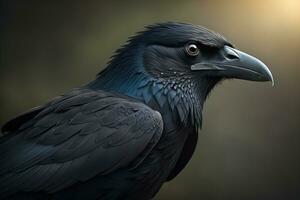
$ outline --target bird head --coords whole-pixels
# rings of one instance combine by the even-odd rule
[[[159,94],[159,98],[156,99],[158,103],[165,102],[162,98],[165,96],[172,108],[175,108],[181,101],[190,104],[187,109],[186,113],[195,113],[195,105],[201,108],[199,112],[201,112],[203,103],[207,95],[215,85],[223,79],[234,78],[255,81],[269,81],[274,82],[270,71],[265,64],[256,58],[241,51],[235,48],[229,41],[219,34],[200,26],[196,26],[191,24],[169,22],[148,26],[146,29],[130,39],[127,44],[118,50],[106,69],[99,74],[99,78],[96,85],[101,88],[111,89],[127,95],[136,97],[142,96],[146,103],[154,96]],[[182,120],[187,121],[189,114],[183,114]],[[162,90],[164,90],[164,94],[161,96]]]
[[[189,24],[179,23],[167,23],[148,27],[148,31],[143,34],[143,39],[145,40],[145,44],[143,57],[145,69],[155,77],[168,78],[176,78],[181,74],[193,77],[196,81],[202,79],[218,79],[233,78],[257,81],[269,81],[274,82],[270,71],[265,64],[256,58],[237,49],[227,40],[222,36],[201,26],[197,26]]]

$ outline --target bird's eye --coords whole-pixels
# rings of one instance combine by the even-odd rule
[[[187,54],[190,56],[195,56],[199,55],[200,51],[197,45],[193,43],[189,44],[188,44],[185,49]]]

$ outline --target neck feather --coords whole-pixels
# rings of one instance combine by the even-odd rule
[[[88,88],[99,90],[112,91],[138,99],[144,102],[154,109],[159,110],[165,110],[167,109],[173,113],[174,118],[184,125],[192,125],[197,127],[201,127],[202,119],[202,112],[203,104],[209,92],[218,81],[216,80],[197,79],[191,75],[189,75],[167,78],[155,78],[147,73],[143,67],[142,54],[141,49],[137,46],[133,48],[132,44],[127,44],[119,51],[108,65],[106,69],[99,73],[96,79],[87,85]]]

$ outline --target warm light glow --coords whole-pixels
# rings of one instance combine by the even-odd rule
[[[286,23],[290,24],[299,25],[300,25],[300,0],[275,0],[277,1],[272,1],[274,2],[274,6],[278,12],[278,15],[284,19],[282,20],[286,20]]]
[[[251,2],[249,8],[254,12],[253,20],[258,26],[261,30],[276,31],[273,33],[289,32],[289,35],[298,35],[300,30],[300,0],[267,0],[262,2],[257,1]]]

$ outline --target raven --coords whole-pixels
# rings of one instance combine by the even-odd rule
[[[168,22],[149,26],[129,39],[127,43],[117,51],[105,69],[99,73],[95,79],[81,87],[73,89],[45,104],[21,114],[4,124],[2,128],[3,136],[0,140],[0,199],[152,199],[164,183],[173,179],[186,166],[194,151],[197,141],[198,131],[201,126],[203,104],[208,94],[216,84],[225,79],[236,78],[257,81],[274,81],[271,72],[261,61],[237,49],[221,35],[203,27],[185,23]]]

